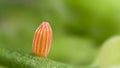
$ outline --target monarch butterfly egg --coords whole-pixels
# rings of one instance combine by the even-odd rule
[[[47,22],[42,22],[42,24],[36,29],[33,40],[32,48],[32,52],[37,55],[43,57],[47,57],[47,56],[49,52],[51,47],[52,37],[52,30],[50,24]]]

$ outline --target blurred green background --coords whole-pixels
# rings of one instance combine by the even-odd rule
[[[52,47],[50,53],[48,57],[49,58],[53,60],[69,64],[80,65],[89,65],[94,61],[98,54],[98,52],[103,42],[108,38],[112,36],[120,33],[120,0],[0,0],[0,47],[13,49],[16,50],[22,50],[27,53],[31,53],[32,41],[34,33],[34,32],[39,25],[40,25],[42,21],[47,21],[51,24],[53,31],[53,38]]]

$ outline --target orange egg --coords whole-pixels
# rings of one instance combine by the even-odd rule
[[[37,55],[43,57],[47,57],[47,56],[49,52],[51,47],[52,37],[52,30],[50,24],[47,22],[42,22],[42,24],[36,29],[33,40],[32,48],[32,52]]]

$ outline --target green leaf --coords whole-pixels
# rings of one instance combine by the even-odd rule
[[[109,67],[114,68],[118,68],[116,67],[120,68],[120,36],[115,36],[111,38],[106,41],[103,45],[101,49],[97,60],[100,67],[105,68]]]
[[[65,64],[53,61],[47,58],[44,58],[36,56],[32,54],[25,54],[24,52],[20,51],[13,51],[8,49],[0,48],[0,63],[2,66],[6,66],[10,68],[74,68],[72,66]]]

